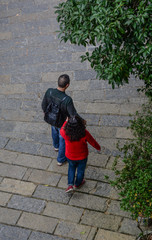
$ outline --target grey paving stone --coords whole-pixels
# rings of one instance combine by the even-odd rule
[[[108,103],[88,103],[87,110],[86,108],[86,113],[97,114],[119,114],[120,112],[120,105],[118,104],[112,103],[114,104]],[[127,116],[129,113],[128,111],[128,113]],[[126,115],[125,113],[124,115]]]
[[[3,83],[8,84],[10,83],[10,75],[0,75],[0,84],[5,84]]]
[[[52,140],[51,138],[51,134],[48,134],[48,135],[45,133],[39,133],[33,132],[35,133],[29,133],[27,134],[27,138],[29,141],[40,142],[38,143],[49,144],[50,142],[50,145]],[[41,113],[42,115],[35,114],[34,119],[36,121],[42,121],[43,117],[43,113]]]
[[[52,187],[42,186],[44,185],[39,185],[33,195],[34,197],[38,197],[39,198],[53,201],[63,203],[68,203],[70,196],[64,192],[66,191],[64,190]]]
[[[70,206],[62,204],[52,202],[48,202],[48,204],[47,204],[45,209],[43,213],[43,215],[47,215],[48,216],[57,218],[69,221],[78,223],[82,215],[84,210],[80,208]]]
[[[88,236],[91,229],[91,227],[78,224],[71,223],[67,222],[60,222],[57,227],[55,231],[55,234],[65,237],[67,237],[78,240],[86,240]]]
[[[8,164],[0,163],[0,175],[4,177],[16,178],[17,179],[22,179],[27,169],[24,167],[15,166]]]
[[[41,146],[41,144],[37,143],[23,141],[15,140],[11,139],[6,146],[5,149],[19,152],[33,154],[38,155],[38,151]]]
[[[7,143],[9,139],[9,138],[0,137],[0,149],[4,148]]]
[[[48,217],[35,214],[30,213],[26,213],[24,212],[19,220],[17,224],[18,226],[22,226],[22,227],[31,229],[40,231],[49,233],[53,233],[58,223],[58,220],[53,218]]]
[[[118,199],[119,197],[119,196],[115,189],[111,187],[111,185],[107,183],[101,182],[103,183],[99,182],[98,181],[96,188],[95,187],[92,191],[92,193],[99,196],[104,197],[115,199]]]
[[[41,213],[43,209],[44,209],[46,204],[45,201],[32,198],[25,197],[17,195],[13,195],[9,202],[8,201],[8,205],[6,205],[10,208],[13,208],[19,210],[35,213]]]
[[[92,70],[86,70],[84,71],[75,71],[74,76],[74,80],[84,80],[95,79],[96,77],[96,72]]]
[[[22,228],[16,227],[0,224],[0,239],[3,240],[27,240],[31,232],[32,231],[28,230]]]
[[[82,115],[81,113],[81,117],[87,120],[87,126],[91,126],[91,125],[95,126],[99,125],[100,115],[98,114],[87,114],[83,113]]]
[[[35,74],[24,74],[18,73],[16,74],[12,74],[11,79],[11,83],[30,83],[34,82],[32,83],[40,82],[41,80],[41,76],[38,74],[33,75]]]
[[[88,160],[87,164],[90,165],[94,166],[105,167],[107,163],[109,157],[106,155],[99,154],[97,153],[91,152],[88,157]]]
[[[100,80],[96,79],[95,81],[93,80],[94,81],[90,81],[89,88],[89,90],[96,89],[100,90],[99,89],[101,90],[106,89],[111,89],[111,85],[109,84],[108,83],[108,82],[104,80]]]
[[[1,108],[4,109],[10,109],[15,110],[20,108],[21,104],[21,100],[19,99],[11,99],[7,98],[6,100],[6,98],[2,98],[1,101]],[[13,128],[14,124],[15,123],[8,122],[10,123],[5,123],[4,127],[6,124],[11,124],[10,125],[10,126],[8,125],[8,129]]]
[[[101,127],[94,126],[90,126],[86,129],[88,129],[90,133],[94,136],[96,136],[96,138],[107,138],[108,135],[108,138],[115,138],[117,133],[117,129],[115,127],[111,127],[105,126],[107,127],[103,126],[102,127],[100,126]]]
[[[17,158],[14,161],[15,164],[22,165],[28,167],[40,169],[47,169],[52,160],[49,158],[37,156],[26,154],[19,154]]]
[[[61,177],[61,176],[62,175],[51,172],[49,172],[38,170],[33,170],[28,180],[32,182],[38,183],[41,184],[45,184],[53,186],[56,186],[59,181]]]
[[[39,152],[38,152],[40,156],[50,157],[53,158],[57,158],[57,153],[54,151],[52,151],[53,147],[51,149],[51,146],[47,144],[48,145],[44,144],[43,144],[39,150]]]
[[[17,180],[6,178],[4,178],[1,183],[0,186],[0,191],[8,192],[12,193],[16,193],[24,195],[32,195],[32,194],[34,191],[36,187],[37,186],[32,183],[18,180]]]
[[[0,192],[0,206],[6,206],[7,203],[11,197],[11,194],[6,193],[2,192]]]
[[[100,212],[94,211],[92,211],[86,210],[84,214],[81,219],[81,221],[80,223],[96,227],[112,230],[117,231],[120,224],[122,218],[121,217],[117,217],[112,215],[108,215]]]
[[[30,236],[29,240],[69,240],[69,239],[56,236],[49,234],[38,232],[32,232]]]
[[[111,231],[103,230],[105,229],[99,229],[97,234],[95,238],[95,240],[102,240],[100,239],[108,240],[112,239],[113,240],[135,240],[135,237],[134,237],[127,235],[122,234]]]
[[[0,121],[0,132],[9,132],[13,131],[14,128],[16,124],[13,122],[9,123],[11,122],[5,121]],[[1,138],[1,144],[3,145],[5,142],[5,145],[7,141],[5,140],[7,140],[6,137],[3,141]]]
[[[2,207],[0,207],[0,222],[3,223],[9,224],[13,224],[15,225],[20,216],[21,212],[22,211],[12,210],[14,209],[9,209]]]
[[[106,199],[99,197],[88,194],[78,193],[74,193],[71,199],[70,200],[69,204],[71,205],[80,207],[88,209],[100,211],[104,212],[106,209]]]
[[[101,122],[100,122],[102,126],[109,126],[124,127],[128,127],[129,125],[129,120],[130,120],[133,118],[129,116],[113,115],[115,116],[111,115],[102,115],[101,118]]]
[[[137,235],[141,232],[140,231],[137,227],[137,222],[131,219],[125,218],[124,219],[121,224],[121,226],[119,230],[119,232],[133,235]]]
[[[121,216],[126,217],[131,217],[129,213],[120,209],[120,201],[111,201],[111,202],[107,210],[108,215],[109,214]]]
[[[109,176],[111,180],[114,179],[114,172],[110,170],[97,167],[88,166],[86,169],[85,175],[87,176],[85,177],[93,180],[96,180],[106,182],[108,181],[105,179],[105,175]]]

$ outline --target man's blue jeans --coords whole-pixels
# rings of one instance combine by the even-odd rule
[[[59,150],[57,160],[60,163],[62,163],[66,161],[67,160],[65,156],[65,140],[63,138],[60,134],[60,128],[56,128],[58,127],[51,126],[52,130],[52,134],[53,144],[54,148],[58,148]]]
[[[84,174],[86,166],[87,160],[87,158],[82,160],[71,160],[67,158],[68,164],[69,162],[68,175],[68,185],[72,185],[72,187],[75,183],[76,186],[79,186],[82,182],[84,178]],[[76,170],[77,168],[77,174],[76,179],[75,181],[75,176]]]

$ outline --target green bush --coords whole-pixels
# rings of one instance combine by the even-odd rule
[[[91,53],[87,52],[82,58],[82,61],[88,60],[90,62],[91,66],[97,73],[97,78],[107,80],[111,84],[113,88],[117,85],[119,86],[127,83],[131,73],[143,80],[145,84],[144,88],[142,89],[147,95],[152,97],[152,13],[152,0],[83,0],[68,0],[65,2],[61,3],[56,7],[57,19],[60,25],[59,37],[65,42],[69,40],[73,44],[86,46],[87,45],[94,45],[95,49]]]
[[[111,185],[118,189],[120,197],[121,203],[121,208],[126,211],[130,212],[133,219],[137,219],[139,215],[149,218],[152,217],[152,101],[147,104],[143,106],[141,113],[137,112],[135,118],[129,122],[131,122],[130,128],[135,138],[126,143],[123,147],[117,147],[123,156],[124,168],[121,170],[117,170],[117,163],[119,156],[115,159],[113,167],[114,172],[115,170],[116,177],[114,181],[110,181]]]

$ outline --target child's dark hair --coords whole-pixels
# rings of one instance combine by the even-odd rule
[[[65,130],[66,135],[69,136],[71,142],[72,141],[79,141],[81,138],[85,136],[85,127],[84,120],[82,119],[78,116],[72,116],[70,117],[69,117],[68,121],[65,126],[64,128]]]

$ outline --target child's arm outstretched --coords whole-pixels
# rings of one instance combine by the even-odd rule
[[[99,151],[101,150],[101,147],[100,146],[90,133],[86,130],[86,138],[89,144]]]

